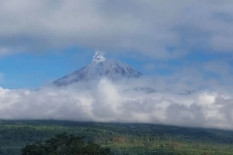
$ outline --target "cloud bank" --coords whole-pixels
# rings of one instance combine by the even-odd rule
[[[126,81],[114,83],[106,79],[101,79],[96,85],[86,86],[79,84],[66,87],[45,87],[35,91],[27,90],[11,90],[0,88],[0,119],[46,119],[67,120],[84,121],[107,122],[119,122],[142,123],[165,124],[196,127],[205,127],[229,129],[233,129],[233,98],[228,94],[209,90],[191,91],[170,90],[159,87],[148,82],[147,83],[143,80],[137,81]]]
[[[175,1],[171,0],[164,1],[160,0],[120,0],[116,1],[102,0],[58,0],[60,1],[53,0],[49,1],[45,0],[36,1],[24,0],[16,0],[12,1],[6,0],[2,0],[0,7],[0,55],[19,52],[33,52],[42,51],[46,49],[58,49],[77,46],[95,49],[102,49],[108,51],[136,51],[155,58],[176,58],[185,55],[186,53],[196,49],[203,50],[210,52],[232,52],[233,44],[233,29],[232,25],[233,19],[233,11],[231,7],[233,5],[233,1],[229,0],[188,0],[179,0]]]

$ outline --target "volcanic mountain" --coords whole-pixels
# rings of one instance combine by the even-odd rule
[[[114,81],[117,80],[124,78],[137,78],[141,76],[142,74],[129,65],[120,61],[110,59],[106,59],[100,52],[96,52],[91,63],[76,71],[53,82],[57,86],[64,86],[78,82],[86,82],[96,80],[98,80],[102,78],[107,78]]]

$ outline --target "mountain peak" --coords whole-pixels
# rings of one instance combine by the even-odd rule
[[[104,56],[104,53],[100,51],[96,51],[93,57],[93,62],[97,63],[102,62],[106,60]]]
[[[93,57],[92,63],[91,63],[76,71],[75,72],[55,81],[54,84],[57,86],[64,86],[78,82],[87,82],[95,80],[98,80],[102,78],[106,78],[113,81],[125,78],[129,79],[130,78],[137,78],[141,76],[142,74],[129,65],[120,61],[109,59],[105,59],[105,58],[102,52],[98,51],[97,51]]]

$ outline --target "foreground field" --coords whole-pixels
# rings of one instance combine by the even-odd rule
[[[23,147],[28,144],[38,141],[43,141],[56,135],[62,133],[74,134],[78,136],[83,136],[87,139],[92,140],[104,147],[111,147],[111,154],[184,154],[198,155],[202,154],[204,155],[211,154],[221,155],[228,154],[233,154],[233,131],[228,131],[211,129],[189,128],[160,125],[142,124],[127,124],[105,123],[87,123],[63,121],[1,121],[0,122],[0,154],[7,155],[20,154]]]

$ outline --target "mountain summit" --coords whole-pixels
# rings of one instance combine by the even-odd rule
[[[107,78],[111,80],[118,80],[124,78],[137,78],[141,76],[142,74],[134,69],[134,68],[127,64],[119,61],[110,59],[106,59],[103,54],[100,53],[102,52],[96,52],[91,63],[76,71],[75,72],[53,82],[57,86],[64,86],[78,82],[85,82],[89,81],[98,80],[102,78]]]

